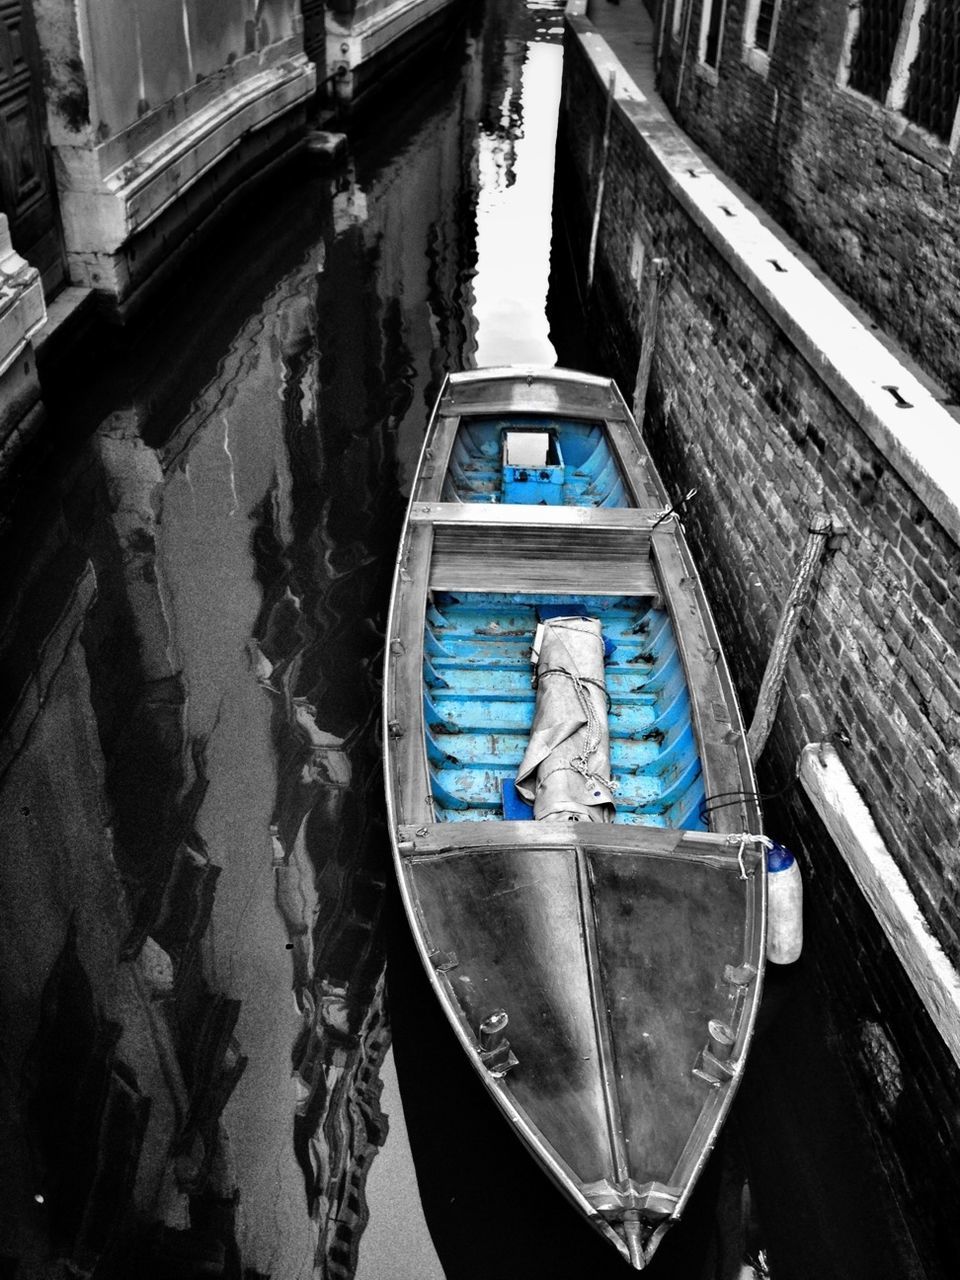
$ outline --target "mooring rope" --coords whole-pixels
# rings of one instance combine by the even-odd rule
[[[731,844],[738,844],[737,858],[741,880],[746,880],[748,876],[745,868],[744,857],[746,846],[751,843],[758,844],[765,850],[772,848],[774,843],[771,839],[763,835],[743,832],[745,833],[731,833],[726,836],[726,843]]]

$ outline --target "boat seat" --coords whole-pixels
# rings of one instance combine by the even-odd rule
[[[430,578],[431,589],[455,591],[482,590],[490,586],[492,565],[498,591],[542,593],[559,592],[568,594],[571,582],[580,582],[593,593],[642,596],[660,595],[651,559],[651,529],[659,513],[636,509],[607,510],[592,508],[490,506],[479,509],[469,504],[425,503],[411,509],[411,522],[433,526],[433,551]]]

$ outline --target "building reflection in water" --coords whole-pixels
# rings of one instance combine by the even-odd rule
[[[461,157],[468,94],[451,78],[335,179],[308,177],[203,276],[175,327],[137,348],[86,405],[66,404],[63,412],[101,422],[87,445],[27,502],[8,530],[4,649],[2,1012],[3,1042],[0,1259],[28,1275],[62,1275],[62,1264],[101,1275],[303,1275],[352,1276],[366,1216],[365,1175],[387,1132],[378,1071],[390,1040],[384,1005],[383,904],[388,865],[381,794],[378,718],[383,619],[403,503],[398,483],[410,472],[442,369],[460,363],[466,332],[456,301],[470,251],[469,166]],[[256,258],[260,296],[240,279]],[[238,309],[221,304],[225,277]]]
[[[131,340],[99,379],[85,375],[53,410],[73,444],[42,477],[25,475],[3,531],[1,826],[0,1011],[4,1025],[0,1079],[0,1274],[125,1276],[353,1277],[367,1217],[366,1175],[388,1132],[379,1073],[391,1040],[385,1006],[384,902],[390,872],[380,776],[379,686],[387,596],[404,504],[430,408],[445,370],[471,364],[499,321],[478,336],[473,300],[481,291],[476,205],[489,154],[499,156],[498,191],[519,185],[515,163],[532,118],[523,102],[528,44],[511,32],[516,3],[498,0],[446,66],[333,176],[300,172],[212,251],[164,320]]]

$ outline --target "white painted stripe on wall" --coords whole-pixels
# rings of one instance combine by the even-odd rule
[[[799,772],[802,785],[847,864],[955,1061],[960,1065],[960,977],[931,931],[904,877],[887,848],[865,804],[832,744],[808,744],[800,754]]]

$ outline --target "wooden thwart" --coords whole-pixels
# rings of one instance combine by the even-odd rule
[[[529,508],[518,517],[512,514],[486,515],[487,512],[511,513],[511,507],[486,508],[480,518],[472,518],[475,504],[467,504],[465,514],[455,510],[433,520],[434,540],[430,574],[431,589],[458,591],[495,589],[515,593],[570,592],[572,584],[581,584],[592,593],[652,596],[659,594],[650,556],[650,534],[654,521],[625,511],[616,519],[598,513],[587,520],[563,514],[565,508]]]
[[[583,585],[583,590],[592,594],[655,597],[658,593],[657,581],[648,556],[620,560],[569,554],[561,561],[548,543],[536,549],[497,550],[496,579],[491,583],[490,552],[479,547],[469,550],[453,548],[435,551],[430,572],[430,587],[435,590],[458,591],[486,591],[493,585],[501,592],[538,594],[571,593],[571,581]]]
[[[435,822],[401,824],[396,832],[398,847],[405,858],[458,856],[495,848],[517,846],[530,849],[566,849],[584,846],[618,852],[630,857],[679,859],[739,869],[741,859],[746,870],[751,873],[760,863],[762,853],[758,845],[748,843],[741,854],[738,841],[730,840],[730,835],[678,829],[594,824],[586,832],[581,824],[516,821],[470,824]]]

